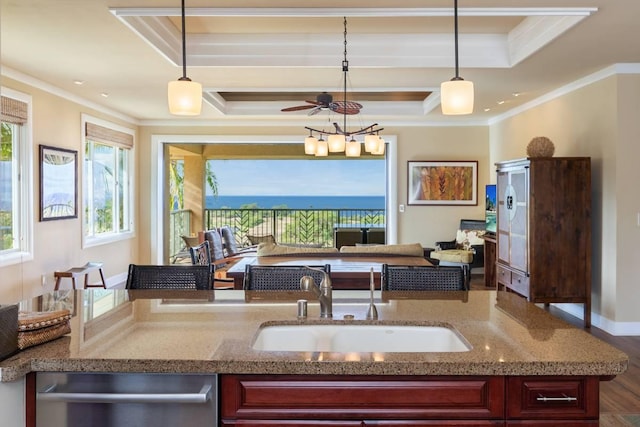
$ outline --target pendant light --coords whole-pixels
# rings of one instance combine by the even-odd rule
[[[172,81],[168,83],[168,104],[170,113],[176,115],[193,116],[201,114],[202,100],[202,84],[192,81],[186,75],[186,48],[185,5],[185,0],[181,0],[181,6],[182,28],[182,61],[183,75],[176,81]]]
[[[474,89],[473,82],[465,80],[459,76],[458,39],[458,1],[454,0],[454,29],[455,51],[455,77],[450,80],[441,84],[441,107],[443,115],[461,115],[473,113],[474,97]]]
[[[318,141],[312,134],[310,131],[310,136],[306,137],[304,142],[305,154],[310,155],[314,155],[316,152]]]

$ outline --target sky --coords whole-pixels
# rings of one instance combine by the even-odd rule
[[[313,195],[322,196],[349,195],[376,196],[385,195],[385,159],[366,160],[239,160],[209,160],[218,182],[218,192],[219,196],[238,195]],[[211,191],[207,187],[207,195],[211,195]]]

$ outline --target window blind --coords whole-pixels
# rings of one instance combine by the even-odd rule
[[[28,115],[28,104],[26,103],[9,97],[1,96],[0,99],[0,119],[5,122],[21,125],[27,123]]]
[[[93,123],[87,122],[85,132],[86,137],[96,142],[99,142],[113,144],[129,149],[133,148],[134,142],[133,135],[104,127]]]

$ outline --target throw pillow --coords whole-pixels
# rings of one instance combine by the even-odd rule
[[[458,230],[456,237],[456,242],[459,249],[470,250],[472,245],[483,245],[484,241],[481,237],[487,232],[484,230]]]

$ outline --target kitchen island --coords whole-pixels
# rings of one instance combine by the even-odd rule
[[[245,303],[243,291],[217,291],[212,302],[209,294],[190,299],[143,290],[132,296],[121,290],[109,291],[120,304],[93,320],[85,314],[91,310],[90,290],[76,292],[76,315],[72,320],[72,334],[30,349],[0,362],[0,381],[15,381],[34,372],[84,372],[220,374],[221,425],[266,425],[265,420],[272,420],[273,425],[298,425],[300,420],[336,421],[336,425],[367,425],[364,420],[394,420],[395,425],[414,425],[421,420],[459,420],[456,425],[539,425],[539,419],[552,420],[555,426],[598,425],[598,383],[626,371],[628,359],[623,352],[564,322],[512,293],[493,291],[473,291],[430,296],[408,295],[382,301],[377,291],[378,321],[365,320],[369,293],[358,291],[334,291],[333,320],[319,320],[319,305],[310,299],[308,319],[296,319],[296,302]],[[472,349],[468,351],[437,353],[395,353],[265,352],[251,348],[257,332],[266,324],[331,323],[436,325],[450,327],[463,337]]]

